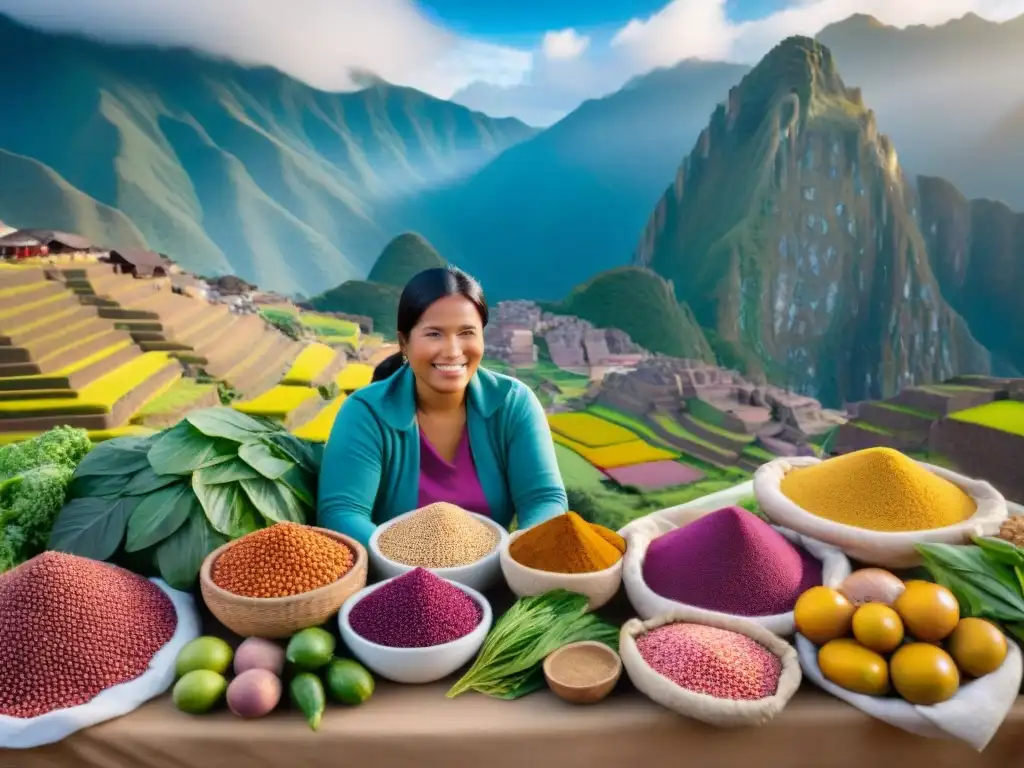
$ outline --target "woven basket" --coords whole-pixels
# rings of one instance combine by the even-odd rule
[[[228,629],[243,637],[259,637],[269,639],[284,639],[303,629],[324,624],[334,615],[349,597],[366,586],[368,558],[365,548],[358,542],[346,536],[323,528],[310,528],[345,544],[353,552],[354,560],[352,568],[337,581],[309,592],[287,597],[271,598],[251,598],[230,593],[217,586],[212,579],[213,566],[218,557],[235,544],[238,540],[227,543],[208,555],[201,566],[200,583],[203,599],[212,614]]]

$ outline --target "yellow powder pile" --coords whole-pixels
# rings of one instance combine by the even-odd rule
[[[785,475],[780,486],[782,493],[805,510],[820,517],[853,527],[883,532],[901,532],[937,529],[962,522],[976,513],[976,502],[956,485],[934,474],[900,452],[889,448],[870,448],[829,459],[813,466],[796,469]]]

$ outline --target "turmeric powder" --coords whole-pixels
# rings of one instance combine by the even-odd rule
[[[929,530],[961,523],[976,513],[976,502],[957,485],[931,472],[900,452],[889,448],[869,448],[829,459],[813,466],[795,469],[786,474],[779,488],[785,496],[808,512],[832,521],[854,527],[882,532],[899,532]]]
[[[589,523],[574,512],[570,511],[527,530],[510,544],[509,553],[514,560],[527,567],[549,572],[572,574],[596,572],[612,567],[622,558],[626,545],[621,536],[605,527]]]

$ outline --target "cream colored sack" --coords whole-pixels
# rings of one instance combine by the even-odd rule
[[[796,640],[800,663],[807,678],[824,690],[875,718],[906,731],[925,737],[959,739],[979,751],[983,750],[997,732],[1016,700],[1021,685],[1022,673],[1022,655],[1015,642],[1008,640],[1008,654],[1001,667],[989,675],[963,684],[956,695],[950,700],[934,706],[916,706],[896,698],[869,696],[848,691],[824,679],[817,662],[817,647],[802,635],[797,635]]]
[[[795,649],[782,639],[756,624],[744,619],[719,615],[708,618],[690,609],[681,608],[644,622],[632,618],[621,628],[619,653],[628,676],[635,687],[654,701],[679,714],[718,727],[739,727],[763,724],[773,719],[785,706],[799,688],[802,678],[799,661]],[[636,646],[635,638],[655,628],[678,622],[695,623],[732,631],[748,636],[782,659],[782,669],[776,693],[772,696],[759,700],[728,700],[686,690],[652,669],[643,659]]]
[[[895,569],[910,568],[921,564],[921,559],[914,547],[919,543],[941,543],[957,545],[969,543],[972,536],[995,536],[1008,514],[1005,499],[993,486],[924,462],[917,462],[925,469],[957,485],[975,500],[977,507],[976,513],[963,523],[931,530],[904,532],[878,532],[845,525],[812,514],[791,501],[780,490],[781,481],[790,470],[819,464],[821,460],[811,457],[779,458],[760,467],[754,475],[754,492],[763,513],[776,524],[839,548],[851,558],[866,564]]]
[[[707,515],[716,510],[676,508],[650,514],[629,524],[620,531],[628,543],[623,562],[622,578],[630,603],[642,619],[649,619],[683,607],[697,616],[706,617],[738,618],[751,621],[780,636],[789,636],[795,632],[793,612],[768,616],[740,617],[687,605],[661,596],[648,587],[643,576],[643,566],[648,547],[653,540],[666,533]],[[822,562],[823,584],[837,588],[851,572],[850,563],[844,554],[837,549],[773,525],[778,532]]]

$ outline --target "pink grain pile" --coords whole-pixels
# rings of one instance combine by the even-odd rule
[[[769,525],[745,509],[733,506],[718,510],[657,538],[649,546],[643,566],[643,578],[649,588],[663,597],[692,606],[740,616],[763,616],[791,612],[799,596],[809,588],[822,584],[822,563],[789,541]]]
[[[423,568],[416,568],[373,591],[355,605],[349,615],[349,623],[356,634],[376,644],[396,648],[415,648],[430,647],[452,642],[471,633],[481,623],[482,608],[460,588]]]
[[[775,695],[782,670],[781,660],[762,645],[742,634],[709,626],[687,623],[675,623],[656,628],[638,637],[635,642],[640,655],[651,668],[684,689],[722,699],[739,700],[757,700]]]
[[[85,704],[106,689],[133,680],[147,670],[154,655],[172,638],[177,626],[176,610],[167,595],[146,579],[122,568],[63,553],[45,552],[0,576],[0,715],[21,718],[32,718],[52,711]]]

